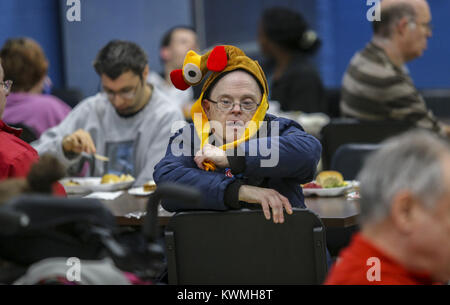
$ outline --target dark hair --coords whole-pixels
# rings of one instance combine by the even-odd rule
[[[279,46],[287,50],[304,52],[305,53],[314,53],[320,46],[321,42],[316,33],[309,28],[307,23],[301,14],[286,8],[280,7],[274,7],[265,10],[262,15],[261,24],[263,32],[268,39]]]
[[[38,162],[34,163],[31,167],[30,171],[26,178],[20,178],[6,179],[0,183],[0,204],[7,202],[10,199],[16,196],[26,193],[36,193],[51,194],[53,184],[65,176],[65,167],[59,162],[57,158],[46,153],[45,155],[41,156]]]
[[[173,32],[180,29],[190,30],[195,33],[196,33],[195,29],[193,27],[185,25],[179,25],[171,28],[164,34],[161,40],[160,48],[166,47],[170,45],[172,38]]]
[[[47,73],[48,69],[48,61],[40,45],[35,41],[29,38],[15,38],[7,40],[0,51],[0,56],[3,60],[4,78],[12,80],[15,83],[11,90],[14,92],[23,91],[27,92],[42,80]]]
[[[382,9],[380,13],[380,21],[373,21],[372,24],[373,30],[376,35],[387,38],[391,36],[392,28],[398,21],[404,17],[408,17],[412,19],[412,20],[416,18],[416,13],[413,6],[408,3],[403,2],[401,3],[393,4],[387,7]]]
[[[148,63],[148,59],[146,54],[142,48],[133,42],[117,40],[113,40],[100,50],[93,64],[96,71],[100,75],[105,74],[110,78],[114,80],[124,73],[130,71],[141,77],[145,68]]]

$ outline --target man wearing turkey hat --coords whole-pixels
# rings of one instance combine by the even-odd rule
[[[167,201],[163,203],[164,208],[170,211],[177,211],[189,209],[225,210],[229,209],[250,208],[261,205],[266,219],[273,218],[274,223],[284,223],[284,209],[288,214],[292,214],[292,207],[304,208],[304,198],[300,184],[311,181],[321,154],[321,143],[312,136],[307,134],[299,124],[291,120],[276,117],[266,113],[268,106],[268,87],[264,73],[258,63],[246,56],[244,52],[233,46],[219,46],[201,56],[190,50],[186,56],[182,70],[175,70],[170,74],[174,86],[182,90],[198,84],[211,72],[204,83],[201,95],[192,108],[193,123],[184,127],[171,138],[165,157],[155,166],[154,179],[157,184],[163,182],[174,182],[194,187],[203,192],[203,200],[199,205],[187,207],[181,203]]]

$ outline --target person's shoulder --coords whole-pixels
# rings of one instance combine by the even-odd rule
[[[177,116],[181,118],[183,118],[181,110],[178,106],[171,102],[167,95],[161,91],[161,90],[154,86],[153,90],[153,94],[149,105],[151,109],[151,111],[155,111],[160,114],[164,116],[166,115]]]
[[[78,116],[80,112],[83,113],[95,113],[95,109],[101,108],[106,109],[110,104],[106,97],[102,94],[101,93],[97,93],[97,94],[87,97],[82,100],[75,106],[71,112],[71,114],[75,113]]]
[[[39,157],[35,149],[30,145],[14,135],[4,131],[0,129],[0,143],[3,143],[0,146],[0,158],[2,161],[2,163],[8,163],[22,159],[35,159]]]
[[[52,95],[46,94],[36,94],[32,99],[34,106],[38,112],[54,113],[63,111],[67,113],[71,111],[71,107],[68,105],[63,101],[57,97]]]
[[[51,105],[55,105],[59,106],[68,107],[70,108],[70,106],[62,100],[56,96],[49,94],[41,94],[41,99],[46,102],[50,104]]]
[[[304,131],[303,127],[297,122],[291,119],[283,117],[272,115],[274,114],[266,114],[265,119],[266,122],[270,124],[276,123],[280,124],[279,125],[280,130],[282,130],[292,127],[300,129],[302,131]]]

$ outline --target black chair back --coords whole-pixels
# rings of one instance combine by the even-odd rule
[[[104,245],[99,241],[98,234],[94,232],[95,228],[101,228],[109,232],[113,230],[116,225],[114,216],[102,203],[95,199],[75,198],[61,198],[37,195],[22,195],[12,199],[0,207],[1,215],[11,215],[10,222],[15,223],[14,230],[0,230],[0,257],[9,261],[24,265],[28,265],[49,257],[77,257],[81,259],[99,259],[103,256]]]
[[[414,126],[410,123],[399,121],[361,121],[354,119],[341,118],[339,119],[332,119],[330,123],[323,128],[321,132],[322,154],[322,161],[323,169],[326,170],[330,169],[332,156],[341,145],[351,143],[370,143],[374,144],[379,143],[388,138],[406,131]]]
[[[428,89],[424,90],[421,90],[421,94],[425,101],[428,109],[431,110],[436,117],[446,119],[450,118],[450,89]]]
[[[28,126],[21,123],[11,124],[7,124],[11,127],[18,128],[22,129],[22,132],[20,136],[20,139],[27,143],[30,143],[38,139],[37,134],[35,130],[31,127]]]
[[[250,210],[219,212],[184,212],[173,216],[168,225],[165,233],[167,253],[169,278],[169,284],[231,284],[235,285],[250,284],[256,285],[273,284],[320,284],[324,281],[327,269],[325,228],[318,216],[309,210],[295,209],[293,215],[287,215],[284,224],[275,224],[271,221],[266,220],[262,211]]]
[[[351,143],[347,144],[341,145],[338,149],[333,155],[331,162],[331,170],[335,170],[340,172],[343,176],[345,180],[354,180],[361,169],[368,154],[378,149],[382,144],[361,144]]]

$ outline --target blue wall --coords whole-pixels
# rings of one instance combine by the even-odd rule
[[[316,0],[319,31],[324,41],[319,60],[322,77],[327,87],[339,87],[348,62],[356,51],[362,49],[371,38],[372,32],[370,23],[366,18],[366,13],[369,7],[364,0]],[[431,0],[430,4],[434,27],[433,36],[429,41],[428,48],[423,57],[416,59],[408,64],[413,80],[418,88],[450,88],[450,61],[448,57],[450,53],[450,29],[448,17],[450,10],[450,0]]]
[[[286,6],[301,11],[314,29],[318,30],[323,42],[323,46],[316,60],[326,87],[339,87],[344,72],[350,59],[356,51],[364,47],[371,37],[371,25],[366,19],[366,0],[200,0],[195,1],[181,0],[81,0],[81,22],[67,22],[66,17],[66,0],[0,0],[0,45],[9,37],[22,36],[32,37],[42,45],[50,62],[50,76],[57,87],[66,86],[81,88],[85,96],[96,92],[99,86],[99,79],[92,67],[92,63],[99,49],[113,38],[133,40],[142,46],[149,53],[150,68],[157,71],[161,69],[159,58],[159,45],[162,34],[169,28],[178,24],[193,24],[193,3],[203,3],[206,29],[204,40],[208,46],[217,43],[229,43],[244,46],[252,56],[260,56],[256,40],[257,27],[260,15],[264,8],[276,5]],[[450,88],[450,61],[448,57],[450,53],[450,23],[447,18],[450,11],[450,0],[431,0],[430,5],[433,16],[434,32],[424,56],[412,62],[408,65],[416,85],[420,88]]]
[[[149,56],[150,69],[157,71],[161,69],[159,57],[159,48],[161,36],[171,27],[180,24],[192,25],[190,1],[170,0],[159,1],[139,0],[91,0],[87,1],[81,0],[81,22],[70,22],[66,20],[66,6],[61,7],[61,15],[63,26],[64,59],[67,85],[71,87],[80,87],[85,95],[93,95],[99,88],[99,78],[92,67],[92,63],[100,49],[112,39],[121,39],[134,41],[144,48]]]
[[[310,26],[315,27],[316,17],[316,10],[314,1],[306,0],[229,0],[225,1],[221,0],[204,0],[205,12],[206,34],[206,42],[210,45],[222,43],[233,44],[254,41],[257,36],[257,31],[260,17],[264,9],[274,6],[278,6],[289,7],[295,10],[302,12]]]
[[[23,36],[31,37],[39,43],[43,48],[50,63],[49,74],[55,86],[59,87],[63,85],[64,81],[63,76],[62,53],[61,46],[58,7],[58,0],[0,0],[0,45],[3,45],[7,38]]]

